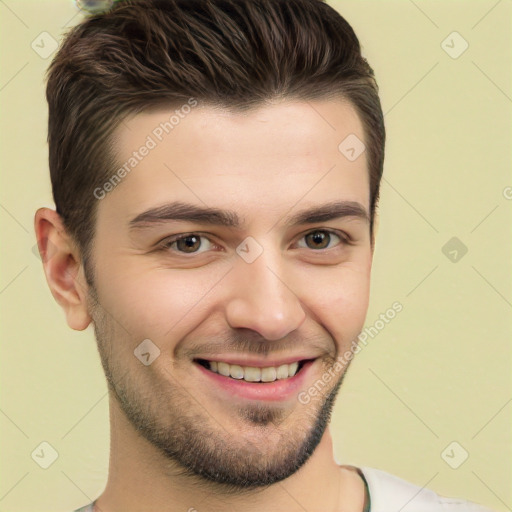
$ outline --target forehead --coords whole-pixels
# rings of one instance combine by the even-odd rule
[[[330,199],[357,200],[368,207],[368,175],[365,151],[356,160],[351,160],[340,150],[345,140],[365,140],[362,124],[354,108],[349,104],[340,100],[326,100],[304,101],[288,99],[244,112],[228,110],[198,103],[159,109],[135,115],[121,123],[113,138],[118,169],[124,169],[122,175],[99,208],[128,209],[132,212],[176,198],[219,206],[227,201],[240,206],[251,204],[275,208],[276,202],[287,203],[284,192],[289,193],[289,200],[299,200],[301,195],[328,195]]]
[[[323,151],[329,143],[336,151],[340,137],[353,133],[363,140],[363,127],[353,105],[339,99],[308,101],[285,99],[245,111],[230,110],[199,103],[194,99],[195,106],[191,106],[191,101],[168,108],[155,109],[132,116],[122,122],[115,134],[115,145],[120,155],[127,155],[149,136],[159,146],[175,143],[174,151],[187,150],[194,146],[194,154],[211,153],[249,154],[259,151],[258,157],[263,160],[267,154],[272,157],[292,151],[306,153],[319,149],[319,139],[325,140]],[[179,147],[185,141],[185,147]]]

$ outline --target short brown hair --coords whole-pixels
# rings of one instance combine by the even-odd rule
[[[370,231],[373,236],[373,222],[383,168],[385,137],[383,115],[373,70],[362,56],[359,42],[352,28],[338,12],[322,0],[126,0],[117,2],[108,11],[87,18],[67,34],[48,71],[47,96],[49,107],[49,163],[54,201],[66,228],[77,243],[86,266],[94,236],[97,200],[92,191],[111,176],[116,167],[110,134],[126,116],[158,106],[182,104],[192,97],[205,103],[233,110],[247,110],[280,96],[308,100],[340,97],[349,101],[356,109],[364,128],[370,186]]]

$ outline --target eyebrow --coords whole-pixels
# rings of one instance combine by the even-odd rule
[[[193,223],[222,226],[233,228],[243,228],[244,223],[236,212],[212,207],[205,207],[189,203],[184,203],[178,201],[151,208],[137,215],[129,223],[129,230],[142,228],[171,221],[185,221]],[[353,201],[336,201],[305,209],[284,218],[284,223],[293,226],[322,222],[346,217],[357,218],[369,223],[370,219],[367,210],[361,203]]]

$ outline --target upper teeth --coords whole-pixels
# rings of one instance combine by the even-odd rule
[[[263,368],[246,366],[233,365],[223,362],[209,361],[209,366],[211,370],[224,376],[240,379],[251,382],[271,382],[277,379],[283,379],[293,377],[297,371],[299,363],[295,362],[290,364],[284,364],[277,367],[267,367]]]

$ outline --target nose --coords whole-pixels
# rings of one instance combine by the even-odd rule
[[[299,298],[294,291],[293,282],[289,282],[283,277],[282,266],[277,263],[277,258],[267,257],[268,251],[264,251],[262,255],[253,262],[247,263],[241,259],[236,262],[234,271],[230,272],[230,282],[229,297],[226,305],[225,312],[227,321],[232,328],[246,328],[257,332],[267,340],[279,340],[300,327],[306,318],[306,314]]]

